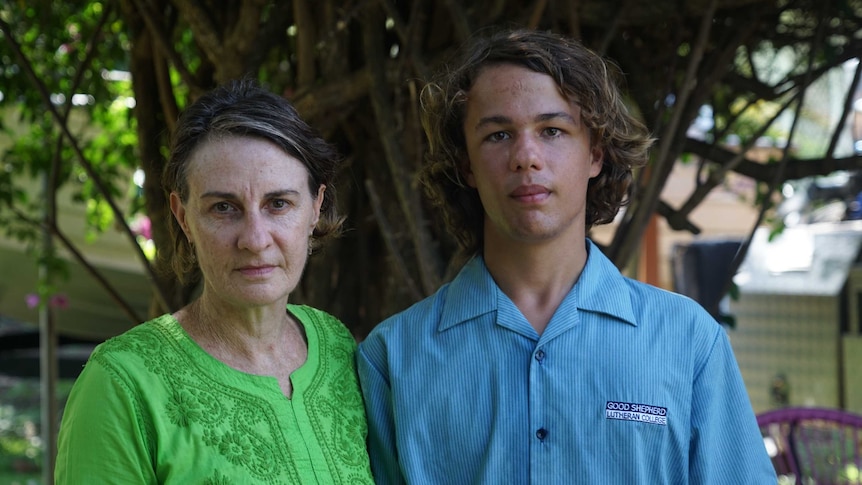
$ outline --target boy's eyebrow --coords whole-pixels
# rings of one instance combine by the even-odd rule
[[[511,118],[500,115],[490,116],[481,118],[476,124],[475,129],[479,129],[483,126],[490,124],[507,124],[512,122]]]
[[[544,113],[537,115],[534,119],[535,121],[540,122],[557,119],[562,119],[570,123],[577,124],[577,120],[570,114],[566,112],[552,112],[550,113]],[[506,116],[500,115],[492,115],[494,116],[482,117],[477,123],[475,127],[477,130],[482,127],[489,124],[508,124],[512,122],[512,119]]]
[[[536,117],[536,121],[544,121],[556,119],[562,119],[573,124],[577,124],[577,120],[570,114],[566,112],[555,112],[553,113],[541,114]]]

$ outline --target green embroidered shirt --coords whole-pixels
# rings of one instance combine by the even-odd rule
[[[275,378],[248,374],[233,369],[204,352],[185,332],[174,318],[167,314],[143,324],[97,347],[74,386],[66,406],[60,431],[55,475],[57,484],[108,483],[117,484],[200,484],[373,483],[365,443],[367,428],[354,365],[355,341],[341,322],[326,313],[306,306],[288,305],[288,310],[304,325],[308,342],[308,359],[292,376],[293,394],[290,400],[283,395]]]

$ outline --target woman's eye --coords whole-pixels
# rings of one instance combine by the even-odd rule
[[[285,200],[281,199],[276,199],[272,201],[272,206],[277,209],[281,209],[285,208],[289,205],[288,204]]]
[[[232,207],[228,202],[219,202],[213,205],[213,207],[216,212],[227,212],[231,211]]]

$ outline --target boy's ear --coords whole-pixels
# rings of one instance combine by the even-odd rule
[[[469,158],[465,155],[461,160],[459,166],[459,170],[461,177],[469,187],[476,188],[475,176],[474,176]]]
[[[591,164],[589,173],[591,178],[598,176],[601,172],[603,166],[604,158],[604,151],[599,145],[594,145],[590,151],[590,164]]]

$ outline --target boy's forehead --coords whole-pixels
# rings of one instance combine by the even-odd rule
[[[495,61],[493,62],[488,62],[477,68],[474,74],[470,80],[470,85],[464,89],[464,94],[469,94],[485,76],[490,71],[496,71],[507,68],[516,68],[523,69],[532,73],[549,78],[556,84],[561,95],[574,103],[581,104],[581,95],[574,92],[570,86],[564,86],[559,79],[550,73],[540,70],[533,69],[529,66],[514,62]],[[531,89],[528,82],[520,81],[511,87],[514,89]]]
[[[508,98],[514,97],[547,96],[551,91],[570,104],[573,110],[580,112],[582,105],[580,101],[581,97],[560,85],[554,77],[541,71],[536,71],[520,65],[507,63],[488,66],[482,69],[474,79],[471,87],[463,93],[463,101],[468,105],[480,98],[493,104],[503,103]]]

